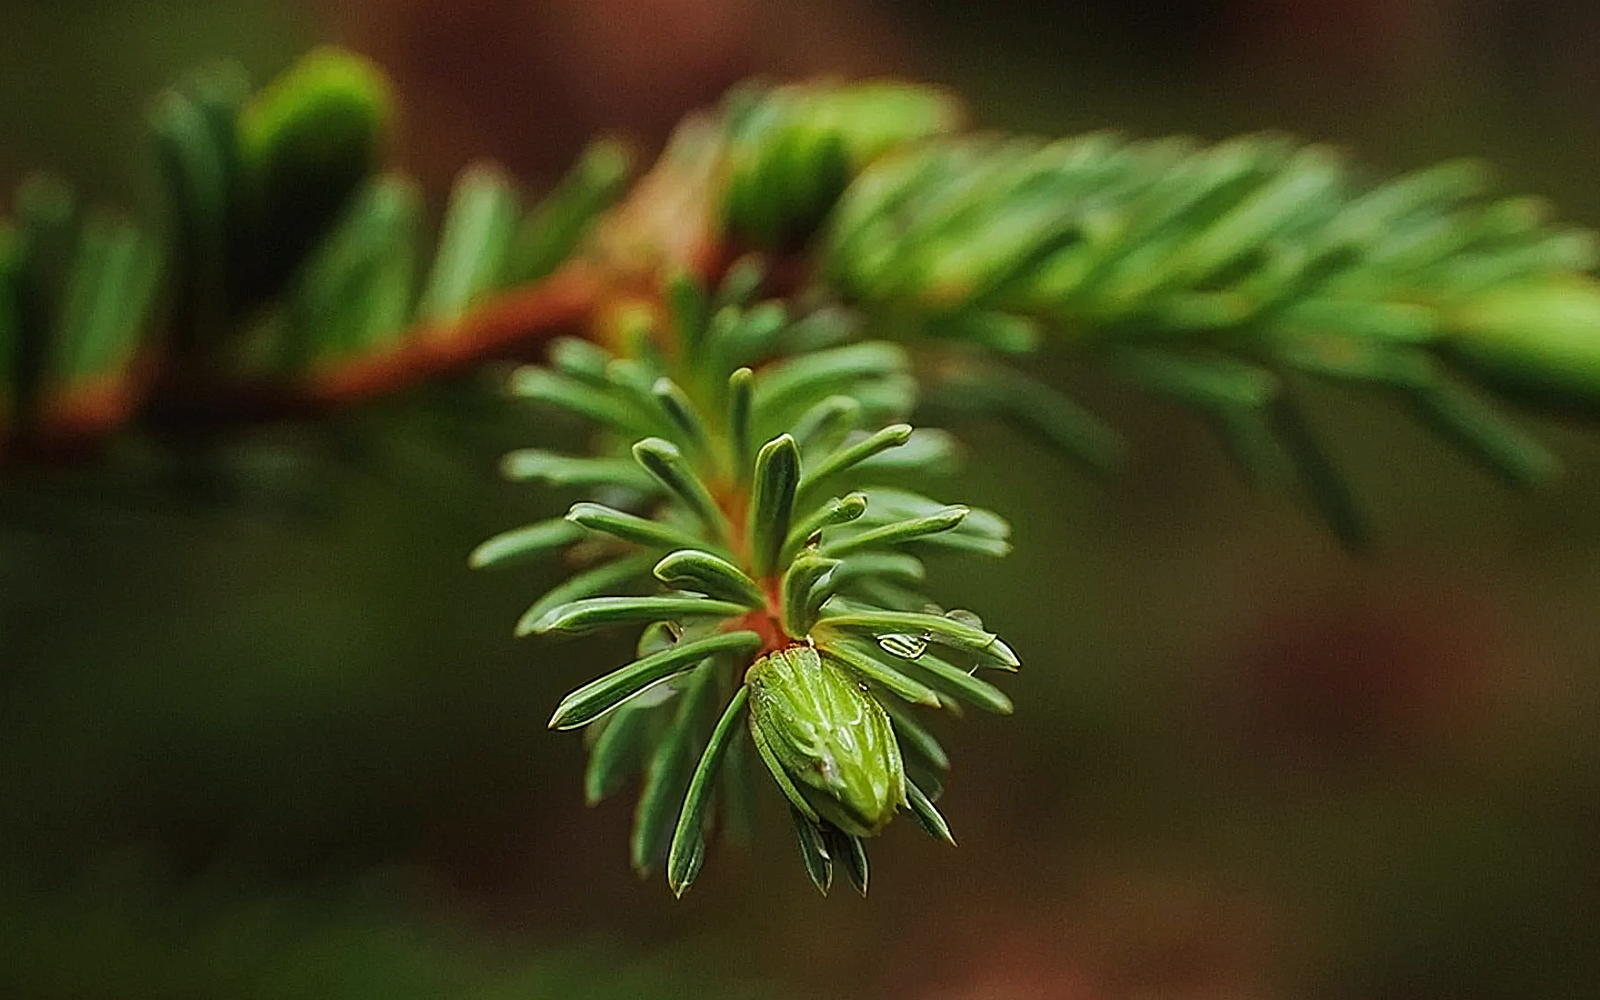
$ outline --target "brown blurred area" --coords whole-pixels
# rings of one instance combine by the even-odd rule
[[[1241,128],[1294,127],[1286,117],[1304,113],[1313,135],[1346,131],[1366,112],[1368,124],[1426,137],[1473,127],[1453,99],[1467,93],[1529,116],[1529,133],[1551,124],[1545,108],[1600,99],[1600,5],[1562,0],[1092,0],[1068,4],[1003,0],[977,8],[944,0],[469,0],[342,0],[303,7],[331,35],[375,58],[394,75],[406,109],[401,162],[440,192],[464,163],[483,156],[505,163],[535,191],[554,181],[586,140],[605,132],[637,140],[648,157],[687,110],[713,105],[730,86],[751,76],[894,75],[956,83],[977,92],[1008,92],[1027,76],[1084,86],[1084,99],[1096,101],[1107,75],[1149,79],[1158,93],[1184,92],[1173,111],[1193,103],[1212,116],[1235,92],[1260,110],[1230,112]],[[970,57],[999,43],[1032,54],[1003,64]],[[1592,144],[1600,134],[1600,117],[1582,114]],[[1019,77],[1016,64],[1030,59],[1039,65]],[[1127,91],[1101,106],[1116,107]]]
[[[431,186],[442,186],[466,160],[493,157],[537,187],[554,180],[584,142],[601,132],[621,133],[654,150],[688,110],[713,105],[730,86],[751,76],[798,77],[817,75],[917,75],[918,63],[906,32],[882,12],[854,0],[541,0],[345,0],[317,10],[348,43],[372,56],[393,75],[406,103],[405,160]]]

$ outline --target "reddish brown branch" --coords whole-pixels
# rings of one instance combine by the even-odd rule
[[[691,156],[659,163],[601,223],[589,250],[542,281],[506,292],[477,305],[458,322],[411,328],[388,351],[333,360],[298,377],[271,378],[229,373],[201,360],[169,356],[147,359],[122,373],[46,392],[31,416],[10,427],[0,424],[0,453],[47,460],[86,454],[121,427],[136,420],[185,438],[201,437],[232,427],[278,419],[316,416],[373,399],[488,360],[540,358],[549,339],[564,334],[604,338],[611,306],[647,302],[659,307],[661,276],[686,270],[714,282],[731,256],[712,219],[720,147],[706,142]]]
[[[333,405],[357,403],[472,364],[499,358],[536,358],[547,341],[558,334],[581,334],[588,328],[603,295],[604,285],[593,268],[579,261],[557,272],[550,279],[494,299],[468,314],[460,323],[415,329],[405,337],[399,349],[386,354],[357,358],[315,374],[306,390],[311,400]]]

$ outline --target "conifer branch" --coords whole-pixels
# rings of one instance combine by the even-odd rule
[[[589,496],[566,514],[490,538],[468,560],[484,569],[562,554],[585,565],[521,616],[518,636],[642,626],[635,660],[574,690],[554,711],[552,728],[597,727],[584,788],[593,802],[641,775],[630,854],[641,873],[662,864],[680,895],[703,869],[709,835],[750,815],[750,784],[738,776],[755,751],[791,811],[807,877],[826,893],[836,864],[863,894],[869,878],[864,844],[904,809],[934,838],[955,842],[935,803],[949,759],[917,714],[968,706],[1009,714],[1011,699],[979,670],[1015,671],[1019,656],[971,611],[943,609],[926,595],[925,553],[1004,556],[1011,529],[997,514],[929,497],[963,456],[952,435],[910,425],[922,394],[1026,425],[1088,468],[1114,468],[1126,446],[1110,427],[1028,371],[1039,352],[1061,353],[1202,412],[1252,479],[1296,488],[1350,545],[1367,537],[1364,516],[1293,390],[1308,376],[1394,396],[1446,441],[1519,487],[1550,480],[1557,459],[1498,412],[1478,389],[1539,405],[1600,409],[1600,298],[1593,236],[1551,222],[1541,201],[1491,196],[1483,167],[1453,162],[1383,184],[1364,179],[1331,148],[1262,135],[1215,144],[1091,135],[1056,141],[963,132],[960,105],[945,91],[901,83],[752,85],[682,124],[653,168],[624,193],[632,157],[614,140],[593,144],[557,188],[529,209],[509,176],[485,163],[462,171],[431,242],[418,186],[382,165],[395,105],[381,72],[358,57],[326,49],[253,95],[234,71],[202,71],[157,98],[148,123],[166,208],[156,226],[79,208],[66,186],[38,178],[24,184],[0,233],[0,440],[24,451],[96,440],[138,416],[240,417],[351,404],[493,356],[547,361],[516,372],[509,394],[590,420],[594,444],[581,455],[516,451],[503,466],[511,478],[580,487]]]

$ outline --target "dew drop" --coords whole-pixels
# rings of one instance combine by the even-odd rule
[[[974,612],[964,609],[955,609],[945,612],[944,617],[956,622],[980,630],[984,628],[982,619]]]

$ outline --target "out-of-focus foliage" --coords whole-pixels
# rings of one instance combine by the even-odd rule
[[[725,222],[734,238],[762,247],[779,247],[810,236],[827,216],[849,183],[867,164],[902,146],[956,130],[963,114],[954,96],[939,90],[886,82],[841,86],[833,84],[798,84],[769,88],[751,85],[730,95],[726,103],[727,176],[723,200]]]
[[[1539,403],[1592,408],[1600,396],[1600,287],[1586,274],[1596,262],[1592,233],[1552,226],[1545,203],[1529,198],[1485,199],[1485,169],[1476,163],[1447,163],[1383,185],[1359,185],[1334,151],[1266,135],[1204,147],[1184,139],[1134,142],[1099,134],[1056,142],[992,137],[929,144],[873,165],[846,193],[819,252],[824,281],[885,326],[1026,352],[1043,336],[1069,341],[1137,387],[1176,398],[1208,414],[1243,469],[1261,482],[1299,481],[1310,499],[1346,541],[1362,541],[1365,522],[1295,401],[1294,373],[1382,389],[1401,398],[1423,423],[1515,485],[1547,481],[1558,466],[1553,456],[1457,383],[1449,368]],[[954,369],[952,380],[995,408],[1027,413],[1027,400]],[[1076,450],[1091,457],[1101,448],[1092,437]]]
[[[368,396],[503,348],[504,330],[469,325],[465,315],[493,293],[545,276],[570,254],[631,171],[628,151],[615,141],[596,142],[557,189],[526,212],[511,180],[489,164],[464,169],[450,196],[432,256],[425,252],[427,219],[421,192],[413,181],[383,169],[397,111],[387,78],[368,61],[339,49],[314,51],[254,95],[238,68],[229,64],[196,71],[155,98],[148,115],[148,136],[163,197],[156,234],[119,215],[82,210],[68,185],[43,175],[25,180],[14,199],[14,223],[0,223],[1,434],[31,447],[94,442],[134,417],[143,405],[189,421],[212,410],[250,410],[257,397],[332,400]]]

